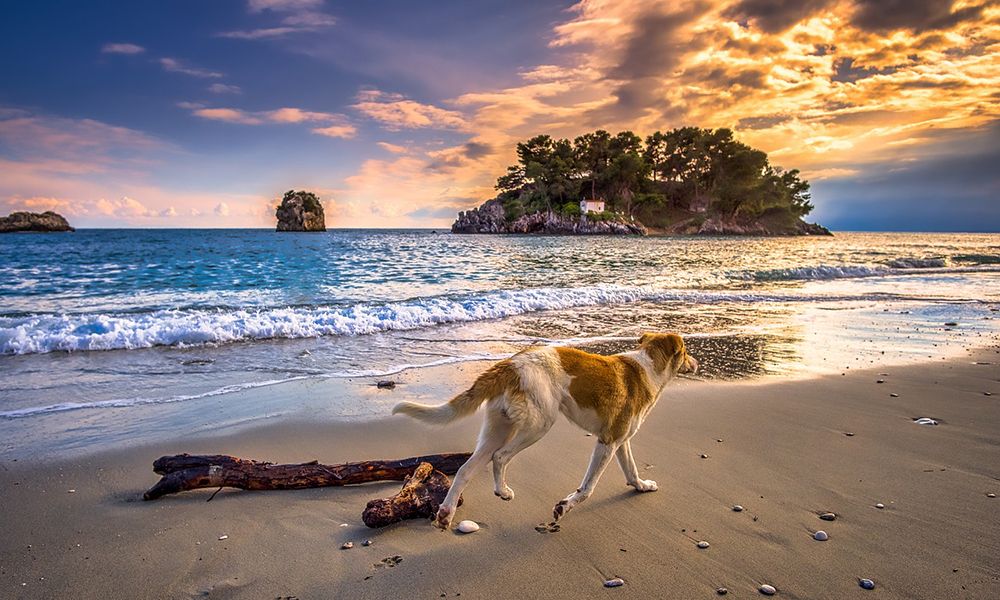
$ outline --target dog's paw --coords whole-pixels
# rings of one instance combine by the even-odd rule
[[[557,503],[553,510],[553,517],[554,521],[559,521],[570,509],[572,505],[570,503],[568,498],[562,500]]]
[[[444,507],[440,507],[438,511],[434,522],[435,526],[443,530],[448,530],[451,523],[452,513],[451,509]]]
[[[634,486],[637,491],[642,492],[648,492],[657,491],[658,489],[656,482],[652,480],[648,480],[638,479]]]
[[[506,486],[502,490],[498,491],[495,490],[495,495],[503,500],[508,501],[512,500],[514,497],[514,493],[512,489]]]

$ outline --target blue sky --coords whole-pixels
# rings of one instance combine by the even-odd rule
[[[814,219],[835,229],[999,231],[1000,223],[999,127],[1000,11],[995,0],[911,0],[901,12],[897,0],[752,0],[525,2],[337,2],[330,0],[175,0],[168,2],[19,3],[5,9],[0,41],[0,211],[57,209],[78,227],[265,227],[273,225],[273,203],[286,189],[312,189],[324,200],[329,227],[447,227],[457,213],[493,196],[492,183],[514,159],[514,143],[540,133],[569,138],[597,129],[631,129],[642,135],[679,126],[732,127],[743,140],[768,152],[774,164],[801,170],[813,185]]]

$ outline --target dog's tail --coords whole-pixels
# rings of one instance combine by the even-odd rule
[[[519,373],[508,358],[496,364],[480,376],[469,389],[461,393],[444,404],[433,406],[407,401],[397,404],[392,410],[392,415],[401,413],[431,424],[444,424],[475,413],[481,404],[506,392],[515,392],[521,389]]]

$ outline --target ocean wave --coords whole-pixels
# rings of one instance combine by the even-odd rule
[[[948,263],[943,259],[938,258],[932,259],[908,258],[899,258],[888,262],[889,266],[896,269],[917,269],[940,268],[946,267]]]
[[[577,288],[544,288],[498,291],[463,297],[434,297],[402,302],[331,307],[309,307],[166,310],[144,313],[61,315],[38,315],[0,318],[0,354],[28,354],[58,351],[81,351],[150,348],[156,346],[191,346],[277,338],[303,338],[339,335],[363,335],[395,330],[407,330],[442,324],[498,319],[536,311],[593,305],[629,303],[659,295],[648,288],[612,286],[594,286]]]
[[[257,340],[309,338],[328,336],[354,336],[415,329],[445,324],[501,319],[538,311],[645,302],[681,301],[694,304],[834,301],[891,299],[887,294],[840,296],[724,291],[666,290],[644,287],[603,285],[576,288],[540,288],[496,291],[462,296],[441,296],[380,304],[359,304],[344,306],[258,308],[172,309],[142,313],[44,314],[0,317],[0,355],[11,355],[82,351],[127,350],[164,346],[189,347]],[[806,269],[784,274],[786,278],[829,278],[845,272],[842,267],[828,273]]]
[[[878,266],[844,266],[818,265],[818,266],[763,270],[740,275],[740,278],[764,281],[813,280],[827,280],[847,278],[857,278],[883,276],[893,273],[891,268]]]
[[[957,266],[947,266],[947,261],[940,259],[926,259],[904,258],[895,259],[884,265],[865,266],[861,265],[850,266],[823,265],[804,267],[765,270],[730,274],[736,279],[770,282],[804,280],[826,280],[877,277],[904,276],[918,274],[951,274],[984,272],[997,272],[1000,268],[997,264],[989,262],[988,257],[980,257],[982,261],[975,265]]]

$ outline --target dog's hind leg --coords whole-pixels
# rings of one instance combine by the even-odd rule
[[[459,498],[464,488],[478,470],[491,460],[495,452],[505,445],[515,433],[512,423],[497,412],[488,409],[480,434],[477,447],[473,454],[457,472],[446,496],[439,508],[435,524],[442,529],[447,529],[450,525]]]
[[[592,493],[601,475],[610,462],[617,449],[617,445],[609,445],[599,441],[596,445],[587,471],[579,489],[562,500],[553,508],[553,518],[557,521],[575,506],[588,498]]]
[[[618,448],[615,454],[619,465],[625,476],[628,485],[632,486],[638,491],[642,492],[655,491],[658,489],[655,481],[649,480],[644,480],[638,477],[638,471],[631,450],[630,441],[626,440]]]
[[[509,442],[493,454],[493,467],[495,483],[495,495],[504,500],[513,500],[514,492],[506,485],[505,478],[506,467],[515,455],[540,440],[551,428],[553,422],[546,422],[535,425],[523,425]]]

